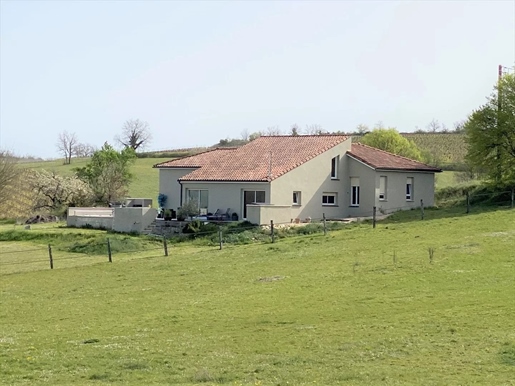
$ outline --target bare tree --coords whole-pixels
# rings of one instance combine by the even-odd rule
[[[361,135],[364,135],[370,131],[369,127],[367,125],[363,124],[359,124],[356,128],[355,132]]]
[[[63,155],[65,160],[64,164],[71,164],[71,159],[74,154],[75,148],[78,142],[77,137],[75,133],[69,133],[65,131],[59,134],[58,141],[56,145],[59,152]]]
[[[427,126],[427,128],[428,132],[435,133],[441,128],[441,126],[438,120],[433,119]]]
[[[93,146],[89,144],[80,143],[75,146],[74,153],[75,157],[91,157],[96,150],[97,149]]]
[[[326,133],[328,132],[324,130],[321,125],[317,124],[306,125],[306,133],[309,135],[321,135]]]
[[[0,201],[4,201],[7,197],[6,196],[8,193],[9,188],[15,181],[20,174],[20,170],[17,166],[17,159],[13,155],[13,154],[7,151],[0,150]]]
[[[241,131],[240,136],[241,134],[241,139],[244,141],[248,141],[249,139],[249,135],[250,137],[249,130],[247,129],[245,129]]]
[[[454,132],[456,133],[460,133],[464,132],[464,127],[466,122],[465,120],[461,120],[461,121],[454,122],[453,126],[454,128]]]
[[[281,135],[281,131],[277,125],[275,126],[271,126],[267,127],[266,134],[266,135],[273,136]]]
[[[152,136],[151,136],[149,124],[147,122],[136,119],[130,119],[125,122],[122,128],[122,134],[115,137],[115,141],[127,148],[131,148],[136,151],[137,150],[146,147],[151,140]]]

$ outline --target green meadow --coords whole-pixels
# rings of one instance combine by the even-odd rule
[[[515,381],[515,210],[493,208],[465,215],[462,208],[426,210],[426,220],[420,221],[417,211],[398,213],[373,229],[369,223],[356,224],[335,232],[282,238],[275,243],[263,242],[244,245],[226,245],[221,251],[214,245],[186,242],[169,245],[169,257],[164,257],[161,240],[89,230],[65,229],[54,226],[43,226],[27,231],[8,223],[0,228],[0,385],[414,385],[513,385]],[[55,245],[56,269],[50,270],[47,262],[38,266],[30,260],[44,259],[48,243]],[[103,249],[96,249],[108,236],[113,240],[113,263],[108,263]],[[15,268],[14,261],[29,269]]]

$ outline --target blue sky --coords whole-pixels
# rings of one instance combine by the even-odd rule
[[[373,125],[380,121],[401,131],[413,131],[436,119],[450,127],[485,102],[496,80],[498,65],[513,66],[515,61],[515,1],[343,1],[315,2],[229,1],[225,2],[127,1],[25,1],[1,0],[0,18],[0,146],[21,155],[31,155],[48,158],[58,156],[55,144],[61,131],[75,132],[81,142],[100,146],[106,141],[111,142],[127,119],[138,118],[149,123],[154,138],[149,149],[165,149],[212,145],[222,138],[239,138],[243,129],[253,132],[276,126],[285,132],[296,122],[302,129],[308,124],[318,124],[328,131],[353,131],[358,124]]]

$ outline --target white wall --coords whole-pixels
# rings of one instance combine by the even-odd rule
[[[310,217],[314,219],[321,219],[324,212],[328,218],[346,217],[347,211],[344,182],[347,178],[347,167],[348,159],[345,155],[348,150],[350,150],[351,140],[349,139],[317,156],[273,181],[272,182],[271,202],[275,205],[291,205],[291,217],[303,219]],[[322,204],[322,196],[324,192],[333,192],[337,193],[338,197],[336,206],[326,206]],[[331,180],[331,160],[339,154],[340,160],[338,167],[338,179]],[[293,191],[301,191],[301,205],[293,205]]]
[[[280,224],[291,223],[292,219],[291,212],[291,205],[278,205],[262,204],[260,205],[248,205],[247,210],[247,220],[253,224],[262,225],[269,225],[271,220],[273,220],[275,224]]]
[[[115,214],[112,229],[118,232],[127,232],[125,233],[135,232],[139,233],[154,221],[157,215],[157,210],[153,208],[143,207],[124,207],[120,208],[115,208]]]
[[[266,182],[255,183],[243,182],[222,182],[224,183],[216,182],[183,182],[183,201],[186,197],[186,189],[204,189],[209,191],[208,196],[208,212],[215,213],[217,209],[221,209],[224,214],[229,207],[231,213],[238,213],[238,220],[242,220],[243,206],[243,190],[256,190],[265,191],[265,202],[270,204],[270,184]]]
[[[434,173],[401,171],[387,171],[375,170],[355,159],[349,158],[349,177],[360,177],[360,207],[350,207],[350,178],[346,181],[347,193],[347,205],[349,205],[349,212],[350,216],[371,216],[373,211],[374,206],[386,213],[404,209],[416,208],[420,207],[420,200],[423,199],[424,205],[426,207],[434,205]],[[379,201],[380,176],[387,176],[386,199]],[[406,185],[408,177],[413,177],[413,199],[409,201],[406,198]]]
[[[159,169],[159,193],[165,194],[167,196],[167,200],[165,204],[165,209],[170,209],[177,210],[181,206],[180,202],[181,186],[178,181],[178,179],[191,172],[197,169],[195,168],[180,168],[176,169]]]

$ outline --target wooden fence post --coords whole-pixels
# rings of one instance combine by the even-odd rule
[[[107,242],[108,256],[108,260],[111,264],[112,262],[112,256],[111,249],[110,240],[111,239],[107,238]]]
[[[168,250],[167,241],[165,236],[163,236],[163,241],[164,251],[164,255],[167,256],[168,256]]]
[[[219,248],[221,251],[223,246],[223,242],[222,227],[220,226],[218,226],[219,242]]]
[[[424,220],[425,214],[424,215],[424,210],[423,199],[420,200],[421,216],[421,220]]]
[[[515,206],[515,188],[512,187],[511,192],[511,208],[513,209]]]
[[[376,228],[376,211],[377,209],[375,205],[373,208],[373,228]]]
[[[470,212],[470,196],[468,190],[466,193],[466,213],[469,214]]]
[[[53,269],[53,262],[52,249],[50,243],[48,246],[49,259],[50,263],[50,269]]]
[[[273,220],[270,220],[271,234],[271,240],[273,244],[275,241],[274,229],[274,225]]]
[[[324,236],[327,235],[327,231],[326,218],[325,213],[323,213],[323,226]]]

